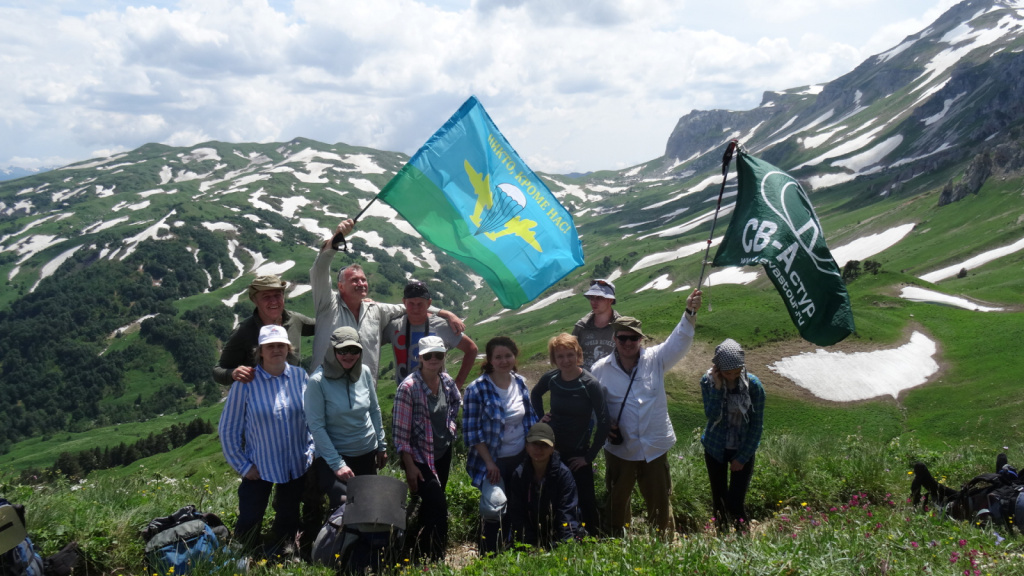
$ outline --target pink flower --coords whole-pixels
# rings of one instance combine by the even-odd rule
[[[915,549],[919,547],[919,545],[916,541],[912,541],[911,544],[912,548],[916,548]]]
[[[967,543],[965,539],[961,539],[957,542],[960,547],[964,547],[966,544]]]

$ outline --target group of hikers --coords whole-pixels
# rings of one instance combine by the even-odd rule
[[[347,481],[356,476],[375,475],[388,461],[388,441],[377,396],[377,378],[381,345],[390,343],[394,351],[396,384],[390,439],[411,493],[418,498],[419,531],[412,550],[418,559],[443,560],[448,543],[448,509],[445,495],[461,408],[461,434],[468,451],[466,469],[480,495],[480,552],[497,553],[515,541],[545,547],[585,535],[619,534],[631,523],[631,495],[638,485],[653,528],[670,537],[673,531],[668,453],[676,439],[669,415],[664,374],[685,356],[693,340],[701,291],[690,293],[679,322],[663,343],[647,346],[641,320],[616,313],[615,285],[607,280],[593,280],[585,294],[592,309],[567,333],[559,333],[548,341],[549,360],[554,367],[530,389],[517,367],[519,349],[512,339],[499,335],[486,343],[481,376],[466,385],[479,350],[455,314],[432,307],[428,285],[412,279],[405,287],[401,306],[368,300],[368,278],[357,263],[339,270],[335,291],[329,272],[336,251],[326,239],[310,271],[315,320],[284,308],[285,283],[275,276],[257,276],[247,292],[257,309],[231,334],[213,371],[215,380],[230,387],[219,428],[225,458],[241,477],[235,538],[253,550],[272,494],[275,514],[270,541],[279,554],[295,542],[307,479],[312,479],[333,510],[345,502]],[[702,436],[715,516],[722,531],[747,520],[744,504],[763,427],[764,391],[759,379],[746,371],[742,346],[728,338],[717,347],[712,363],[700,382],[707,423]],[[607,505],[599,511],[594,484],[594,460],[605,449]],[[311,375],[299,366],[302,336],[313,336]],[[456,348],[464,353],[456,376],[445,371],[446,354]],[[347,236],[356,224],[345,219],[334,232]]]

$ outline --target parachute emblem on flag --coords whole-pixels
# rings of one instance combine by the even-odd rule
[[[511,234],[519,237],[539,252],[543,252],[532,229],[536,226],[536,221],[523,219],[517,215],[526,208],[526,196],[521,189],[513,184],[506,182],[491,186],[490,175],[482,175],[473,168],[469,161],[465,159],[464,166],[477,198],[473,214],[469,218],[470,222],[477,227],[474,236],[482,234],[492,241],[502,236]]]

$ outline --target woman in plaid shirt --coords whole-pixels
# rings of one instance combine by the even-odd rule
[[[502,530],[502,524],[506,524],[507,500],[505,492],[505,482],[525,457],[525,440],[530,428],[537,420],[524,379],[515,372],[518,349],[514,341],[506,337],[494,337],[487,344],[483,374],[466,389],[463,423],[464,442],[468,448],[467,469],[473,484],[481,490],[480,511],[484,523],[480,545],[481,554],[498,552],[501,543],[508,540],[508,530]]]
[[[414,549],[417,558],[425,556],[434,561],[444,560],[448,536],[448,512],[445,492],[451,464],[451,445],[455,437],[456,419],[462,400],[456,383],[444,370],[445,344],[439,336],[427,336],[419,339],[419,363],[417,369],[404,380],[396,392],[393,410],[393,440],[402,462],[410,491],[421,498],[420,519],[423,526]]]
[[[730,519],[741,531],[749,517],[745,510],[745,498],[754,468],[755,455],[762,434],[765,399],[764,389],[758,378],[746,371],[744,351],[736,341],[727,339],[716,348],[712,367],[702,378],[700,383],[705,411],[708,421],[701,439],[705,449],[705,459],[711,486],[714,513],[719,531],[728,532]]]

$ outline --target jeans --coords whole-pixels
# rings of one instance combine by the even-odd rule
[[[597,535],[600,531],[600,525],[599,514],[595,491],[594,469],[592,462],[574,471],[568,461],[574,457],[586,457],[581,453],[575,454],[562,455],[561,460],[570,470],[577,488],[578,498],[579,517],[582,524],[590,535]]]
[[[448,510],[445,490],[448,480],[452,456],[451,448],[442,458],[435,459],[436,477],[425,463],[415,462],[423,477],[423,481],[419,482],[416,494],[421,500],[419,511],[419,517],[421,528],[416,538],[413,551],[415,559],[426,557],[432,561],[444,561],[448,540]]]
[[[705,451],[705,460],[710,482],[714,514],[719,531],[728,531],[730,520],[739,531],[749,518],[745,509],[745,498],[751,479],[755,463],[755,457],[751,456],[740,471],[730,472],[730,463],[735,455],[736,450],[725,450],[724,455],[724,462],[720,462]]]
[[[479,550],[481,555],[494,554],[505,548],[509,544],[511,537],[511,531],[509,527],[507,506],[502,512],[500,520],[492,520],[484,519],[483,523]],[[501,482],[496,489],[504,490],[518,465],[522,463],[525,457],[525,451],[515,456],[500,458],[494,461],[500,471]],[[485,478],[484,486],[489,485]],[[482,492],[481,498],[485,497]],[[507,501],[507,494],[505,500]]]
[[[306,478],[300,477],[286,483],[277,484],[264,480],[250,480],[243,478],[238,490],[239,504],[239,513],[235,529],[235,539],[243,543],[243,546],[252,547],[258,538],[261,524],[272,493],[276,486],[276,493],[273,504],[275,517],[271,527],[275,545],[293,541],[298,531],[300,523],[300,502]]]

